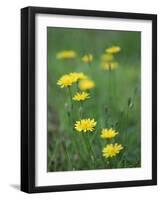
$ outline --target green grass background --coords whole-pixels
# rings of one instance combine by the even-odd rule
[[[93,169],[127,168],[136,167],[140,167],[141,163],[141,157],[140,150],[141,146],[140,133],[140,98],[141,54],[140,50],[141,40],[141,32],[133,32],[102,30],[76,29],[47,27],[48,73],[48,156],[48,171],[86,170]],[[74,123],[71,120],[71,115],[75,121],[79,119],[79,107],[77,102],[74,102],[74,109],[69,117],[69,108],[70,102],[66,88],[62,89],[56,84],[58,79],[63,75],[71,72],[83,72],[92,78],[97,86],[91,90],[91,98],[84,103],[83,110],[84,118],[94,118],[97,122],[96,130],[92,133],[82,135],[73,130]],[[119,64],[119,68],[110,72],[101,70],[100,65],[100,58],[106,48],[113,45],[119,45],[122,50],[115,57]],[[113,158],[107,159],[103,158],[101,152],[103,147],[109,142],[117,142],[122,144],[124,148],[120,154]],[[100,138],[100,130],[105,127],[109,128],[114,127],[120,134],[110,141],[104,140]],[[76,59],[68,60],[56,60],[56,53],[63,50],[72,50],[76,51],[78,55]],[[90,67],[81,61],[81,57],[87,53],[93,53],[94,59]],[[74,88],[72,92],[74,93]]]

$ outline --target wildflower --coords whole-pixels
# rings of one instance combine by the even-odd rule
[[[93,55],[91,54],[87,54],[82,57],[82,61],[87,64],[90,64],[93,60]]]
[[[71,50],[67,50],[59,52],[56,54],[56,58],[59,59],[71,59],[76,57],[77,55],[75,51]]]
[[[102,62],[101,64],[101,68],[104,70],[113,70],[118,68],[118,62],[110,62],[112,63],[108,62]]]
[[[93,88],[94,86],[95,88],[95,84],[92,80],[88,79],[83,79],[85,80],[82,80],[79,82],[79,86],[80,90],[88,90]]]
[[[74,72],[69,74],[73,79],[75,83],[76,82],[80,80],[87,79],[87,76],[82,72],[77,73],[79,72]]]
[[[73,100],[78,101],[83,101],[89,98],[89,93],[83,92],[77,92],[73,98]]]
[[[90,131],[90,132],[94,130],[95,127],[97,122],[93,119],[88,119],[90,118],[86,119],[81,119],[80,121],[76,121],[75,125],[75,129],[79,132],[86,132]]]
[[[123,148],[124,147],[120,144],[114,143],[116,144],[108,144],[104,147],[102,151],[102,155],[106,158],[111,157],[113,157],[120,153],[120,152]]]
[[[109,53],[113,54],[117,53],[121,51],[121,48],[118,46],[113,46],[109,48],[108,47],[105,51],[107,52],[105,53]]]
[[[65,75],[64,75],[57,81],[57,85],[60,85],[61,88],[67,87],[71,86],[74,82],[74,78],[71,76],[67,74]]]
[[[118,131],[117,133],[114,129],[110,128],[111,129],[104,128],[106,129],[102,129],[101,134],[101,136],[99,137],[104,138],[112,138],[116,136],[117,134],[118,136]]]
[[[108,53],[104,54],[101,56],[101,61],[104,62],[108,62],[112,61],[114,56],[112,55],[114,54]]]

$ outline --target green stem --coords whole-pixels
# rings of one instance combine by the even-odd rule
[[[84,145],[86,149],[87,154],[89,159],[92,159],[93,163],[92,169],[93,168],[95,168],[95,164],[96,160],[95,154],[91,145],[88,138],[88,134],[86,138],[86,134],[85,136],[83,132],[81,133],[82,135],[82,137]],[[87,134],[89,133],[84,133]],[[92,157],[91,155],[92,152]]]
[[[64,151],[65,151],[68,163],[68,170],[73,170],[72,162],[69,155],[65,144],[64,143],[63,141],[62,144]]]
[[[91,62],[88,62],[89,69],[90,68],[91,68],[92,65]]]
[[[79,109],[80,119],[82,119],[83,115],[83,103],[84,102],[80,101],[80,108]]]
[[[108,80],[109,78],[108,83],[108,104],[109,102],[113,103],[112,100],[112,94],[111,96],[112,92],[112,82],[111,77],[112,79],[111,74],[111,67],[110,67],[108,75]]]
[[[71,127],[71,134],[69,134],[70,139],[72,142],[72,146],[75,153],[79,153],[78,154],[80,158],[84,163],[85,165],[86,161],[85,158],[84,158],[80,152],[81,152],[79,148],[79,143],[78,143],[76,138],[75,137],[75,132],[73,132],[73,123],[74,125],[73,120],[70,114],[70,117],[68,114],[68,117],[70,124],[69,126]]]
[[[90,151],[87,139],[82,131],[81,136],[82,134],[82,138],[84,145],[85,149],[86,147],[86,151],[89,159],[90,157],[91,159],[90,152]],[[85,134],[87,134],[86,132]]]
[[[126,124],[128,124],[129,118],[129,108],[127,108],[126,119]],[[124,142],[125,144],[127,137],[127,131],[125,131]],[[125,126],[124,130],[126,128]]]
[[[73,113],[73,105],[72,94],[70,86],[68,88],[69,94],[71,105],[70,115],[71,119],[72,126],[70,127],[73,127],[74,121],[72,113]]]
[[[88,133],[87,136],[87,141],[91,151],[93,155],[94,161],[93,159],[94,164],[96,162],[96,158],[95,153],[91,144],[90,139]]]
[[[90,55],[87,55],[89,60],[88,64],[91,69],[91,66]]]
[[[48,169],[50,169],[52,165],[52,163],[54,160],[55,158],[54,167],[54,171],[56,171],[56,160],[57,162],[56,156],[58,144],[58,141],[56,141],[55,148],[51,158],[50,159],[48,163]]]
[[[114,168],[112,167],[112,163],[110,159],[108,159],[108,163],[109,169],[110,169]]]
[[[78,93],[79,91],[79,82],[76,82],[76,87]]]
[[[73,112],[73,107],[72,94],[70,86],[68,88],[69,94],[71,105],[71,109]]]

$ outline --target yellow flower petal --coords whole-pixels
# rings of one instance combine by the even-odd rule
[[[119,134],[118,133],[118,131],[117,133],[114,129],[110,128],[111,129],[104,128],[106,129],[102,129],[100,137],[105,139],[109,139],[114,137]]]
[[[109,48],[108,47],[105,51],[107,52],[105,53],[109,53],[113,54],[117,53],[121,51],[121,48],[118,46],[113,46]]]
[[[87,79],[87,76],[82,72],[74,72],[69,74],[73,79],[75,82],[79,81],[80,80]]]
[[[57,85],[60,85],[61,88],[68,87],[72,85],[74,83],[80,80],[86,79],[87,77],[84,73],[80,72],[79,73],[77,72],[72,72],[74,73],[66,74],[61,77],[60,78],[57,82]]]
[[[76,121],[75,125],[75,129],[79,132],[88,132],[88,131],[92,132],[94,130],[97,123],[94,119],[88,119],[90,118],[86,119],[81,119],[80,121]]]
[[[93,88],[94,86],[95,88],[95,84],[92,80],[88,79],[83,79],[85,80],[82,80],[79,82],[79,86],[80,90],[88,90]]]
[[[78,101],[83,101],[89,98],[90,98],[89,95],[89,93],[83,92],[78,92],[74,95],[73,100]]]
[[[67,50],[59,52],[56,54],[56,58],[59,59],[71,59],[76,57],[77,55],[75,51],[71,50]]]
[[[62,88],[71,86],[74,82],[73,76],[72,78],[70,75],[66,74],[67,75],[63,75],[57,82],[57,86],[58,85]]]
[[[116,144],[108,144],[104,147],[102,151],[102,155],[106,158],[111,157],[113,157],[120,153],[120,152],[123,148],[124,147],[120,144],[114,143]]]

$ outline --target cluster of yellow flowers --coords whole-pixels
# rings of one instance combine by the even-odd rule
[[[105,158],[112,157],[116,156],[123,148],[124,147],[120,144],[115,143],[113,144],[108,144],[103,148],[102,153],[102,154]],[[103,129],[102,129],[100,137],[104,139],[109,139],[113,138],[117,135],[120,134],[113,129],[111,128],[109,129],[105,128]]]
[[[81,119],[80,121],[76,121],[75,125],[75,129],[79,132],[90,132],[94,131],[95,128],[97,123],[94,119],[89,119],[89,118],[87,119]],[[102,151],[102,155],[106,158],[113,157],[120,153],[120,152],[123,148],[124,147],[120,144],[116,143],[112,144],[111,142],[111,144],[107,144],[103,149]],[[102,129],[100,137],[106,139],[110,139],[116,136],[117,134],[118,136],[118,132],[117,132],[111,128],[110,129],[104,128],[106,129]]]
[[[118,65],[118,61],[117,63],[114,58],[114,54],[115,54],[121,51],[121,48],[118,46],[113,46],[111,47],[106,49],[104,54],[102,55],[101,60],[101,65],[100,65],[103,70],[110,70],[108,71],[112,70],[117,69]]]
[[[118,63],[119,62],[115,61],[114,55],[120,52],[121,50],[122,49],[118,46],[114,46],[110,47],[106,49],[105,48],[105,52],[101,57],[101,63],[100,65],[103,70],[107,70],[108,71],[112,70],[117,69],[118,65]],[[68,59],[72,59],[77,57],[77,53],[75,51],[71,50],[63,50],[65,51],[61,51],[56,54],[56,58],[59,59],[63,60]],[[90,54],[85,54],[81,59],[84,63],[89,64],[91,64],[93,60],[93,55],[89,53]]]
[[[66,74],[61,76],[57,83],[60,87],[61,88],[69,88],[69,90],[71,86],[76,83],[78,88],[76,94],[74,94],[74,96],[70,93],[71,102],[72,100],[80,102],[84,101],[90,98],[90,89],[94,88],[95,87],[95,83],[86,75],[82,72],[71,72],[73,73]],[[101,60],[101,65],[102,69],[107,70],[112,70],[117,68],[118,67],[118,63],[114,60],[114,54],[118,53],[121,49],[119,46],[113,46],[110,48],[106,49],[104,54],[102,55]],[[95,130],[97,122],[96,122],[94,118],[90,119],[91,118],[85,118],[79,120],[75,122],[74,129],[79,132],[81,133],[92,132]],[[102,151],[102,156],[106,158],[113,157],[120,153],[120,152],[123,148],[124,147],[120,144],[116,143],[110,143],[105,146]],[[111,128],[110,129],[106,128],[103,128],[101,132],[100,137],[104,139],[109,139],[113,138],[119,134],[118,132]],[[70,50],[66,51],[62,51],[58,53],[57,52],[56,58],[59,59],[71,59],[76,57],[77,56],[76,52],[72,51],[73,50]],[[89,64],[93,61],[93,55],[91,54],[85,54],[81,59],[84,63]]]
[[[71,72],[73,73],[66,74],[60,77],[60,78],[57,82],[57,86],[58,84],[61,88],[68,87],[72,86],[74,83],[78,83],[78,86],[81,91],[89,90],[93,88],[94,86],[95,88],[95,83],[87,76],[82,72]],[[76,93],[77,97],[80,96],[86,97],[87,93]]]
[[[77,57],[77,53],[75,51],[71,50],[63,50],[65,51],[61,51],[56,54],[56,58],[60,60],[62,60],[73,59]],[[91,54],[85,54],[81,59],[84,63],[89,64],[93,61],[93,55]]]

